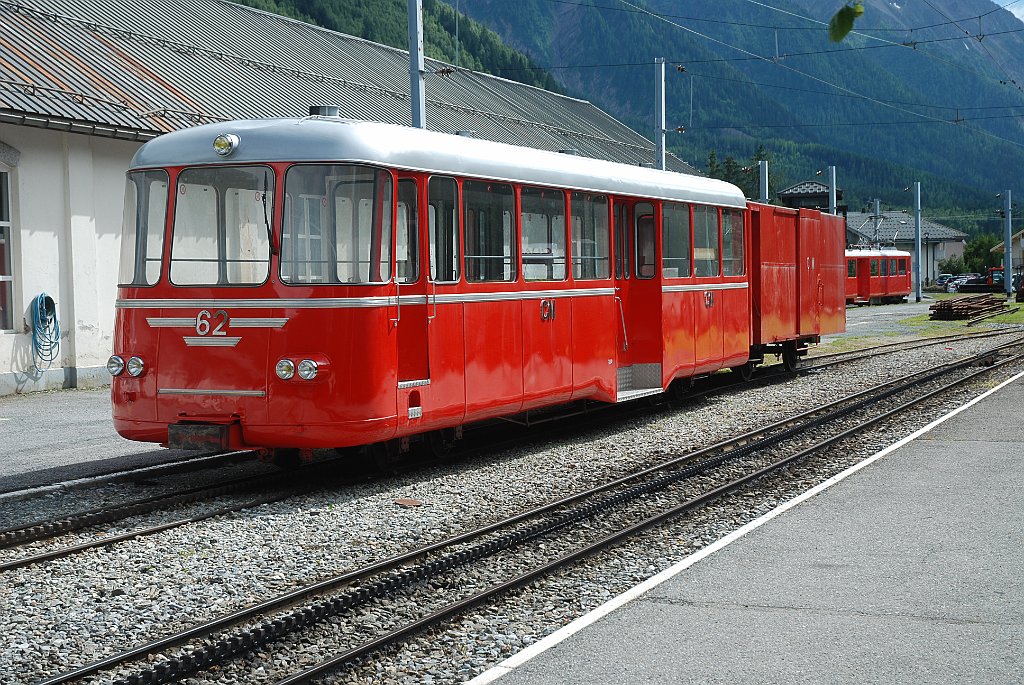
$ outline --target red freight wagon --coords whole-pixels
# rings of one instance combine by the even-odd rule
[[[845,241],[845,218],[807,209],[792,209],[749,202],[753,263],[751,274],[752,303],[751,344],[755,350],[782,350],[785,364],[794,365],[802,344],[816,341],[821,335],[846,330],[843,291],[843,248]]]
[[[900,302],[910,294],[912,288],[910,263],[911,259],[910,253],[892,249],[853,248],[845,251],[846,269],[846,303],[851,304],[879,304],[889,302]]]
[[[115,428],[125,437],[183,447],[254,448],[286,461],[311,449],[387,442],[404,448],[410,436],[428,436],[430,444],[444,450],[464,423],[577,401],[619,402],[654,394],[726,367],[749,373],[766,353],[783,354],[789,365],[822,334],[842,330],[845,321],[833,303],[842,288],[829,269],[843,259],[832,216],[747,204],[740,190],[725,182],[385,124],[311,117],[222,123],[166,134],[142,146],[129,168],[114,349],[110,363]]]

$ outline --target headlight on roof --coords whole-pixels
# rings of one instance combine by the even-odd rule
[[[240,145],[240,139],[236,134],[219,134],[214,140],[213,147],[216,153],[221,156],[228,156]]]

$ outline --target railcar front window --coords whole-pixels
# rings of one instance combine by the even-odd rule
[[[148,286],[156,284],[160,277],[168,196],[168,174],[162,170],[128,173],[125,199],[118,283],[123,286]]]
[[[745,274],[744,230],[743,215],[739,210],[722,210],[722,263],[724,276],[741,276]]]
[[[273,215],[274,171],[267,167],[208,167],[184,169],[179,176],[176,187],[176,204],[171,248],[170,279],[175,285],[256,285],[265,282],[269,273],[270,241],[270,222]]]
[[[520,216],[522,236],[521,244],[524,279],[529,281],[540,280],[555,280],[560,281],[566,279],[566,236],[565,197],[562,191],[538,188],[524,187],[521,192],[521,211]]]
[[[392,181],[389,172],[356,165],[295,165],[286,173],[284,225],[282,235],[281,280],[291,284],[352,284],[381,283],[390,280],[392,220]]]
[[[689,206],[682,204],[664,203],[662,210],[662,224],[663,276],[667,278],[686,277],[691,276],[691,266],[690,251],[691,246],[690,225],[690,211]]]
[[[695,273],[696,277],[715,277],[719,275],[719,243],[720,231],[717,207],[697,206],[694,209],[694,253]]]

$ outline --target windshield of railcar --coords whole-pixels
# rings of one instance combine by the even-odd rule
[[[270,167],[253,166],[249,167],[209,167],[184,169],[177,178],[170,264],[170,281],[177,285],[257,285],[266,281],[269,273],[270,243],[270,222],[273,215],[274,173]]]
[[[156,284],[160,277],[167,204],[168,175],[162,170],[128,173],[125,197],[118,284],[129,286],[146,286]]]
[[[386,282],[390,279],[392,220],[392,182],[389,172],[358,165],[295,165],[288,170],[285,181],[285,200],[281,263],[282,282],[296,284],[357,284]]]

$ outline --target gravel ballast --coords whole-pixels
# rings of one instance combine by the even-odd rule
[[[8,639],[0,650],[0,672],[14,676],[14,682],[31,682],[217,616],[308,581],[330,576],[538,505],[572,492],[820,405],[860,389],[937,363],[953,361],[994,345],[990,340],[944,344],[836,367],[772,385],[749,388],[612,422],[599,429],[577,430],[558,441],[526,446],[450,467],[426,469],[337,491],[322,491],[4,574],[0,590],[0,625],[6,626]],[[326,682],[458,682],[472,677],[630,587],[923,425],[981,391],[975,386],[916,409],[915,417],[879,427],[852,449],[791,467],[764,483],[755,496],[729,496],[683,521],[665,526],[464,617],[447,630],[418,636],[404,647],[348,668]],[[386,629],[399,619],[419,613],[438,592],[451,598],[465,592],[473,579],[448,578],[440,588],[422,588],[384,608],[369,608],[222,669],[214,678],[204,673],[187,682],[271,682],[299,664],[310,665],[329,655],[342,639]],[[421,506],[398,506],[398,499],[418,500]]]

